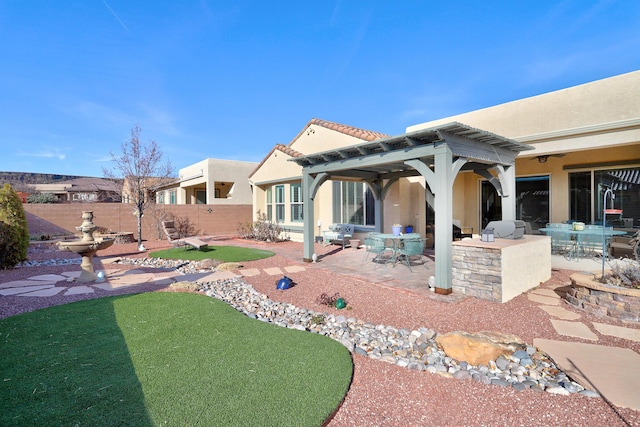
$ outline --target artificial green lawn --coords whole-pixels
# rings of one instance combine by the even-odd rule
[[[200,250],[190,249],[186,249],[181,247],[151,252],[148,256],[157,258],[186,260],[199,261],[205,259],[216,259],[225,262],[237,262],[257,260],[273,256],[275,252],[257,249],[232,246],[210,246]]]
[[[14,426],[55,425],[81,426],[116,425],[144,426],[167,425],[200,426],[226,425],[253,426],[318,426],[333,412],[346,393],[352,377],[352,361],[346,348],[334,340],[316,334],[283,328],[251,319],[220,301],[202,295],[185,293],[147,293],[90,300],[45,309],[0,320],[0,425]]]

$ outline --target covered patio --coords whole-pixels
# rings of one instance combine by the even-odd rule
[[[425,198],[433,196],[433,206],[435,213],[435,292],[441,294],[450,294],[452,290],[452,233],[453,201],[452,186],[459,172],[471,171],[487,179],[495,188],[502,201],[502,219],[514,220],[516,215],[515,186],[515,158],[521,151],[533,149],[533,147],[481,130],[457,122],[360,144],[297,157],[290,160],[302,166],[304,261],[311,262],[314,251],[314,201],[317,191],[323,183],[329,180],[364,181],[372,191],[375,201],[375,231],[381,232],[389,227],[384,220],[384,201],[389,190],[400,178],[422,176],[426,181]]]

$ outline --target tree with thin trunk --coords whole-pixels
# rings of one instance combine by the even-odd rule
[[[122,202],[135,205],[134,213],[137,217],[137,230],[138,246],[141,251],[145,249],[142,243],[142,219],[145,208],[151,203],[156,203],[152,196],[152,188],[172,179],[173,170],[170,161],[162,162],[162,154],[155,141],[151,140],[147,143],[141,142],[140,138],[141,128],[137,123],[132,129],[130,139],[124,142],[121,147],[121,153],[117,156],[112,152],[110,152],[113,169],[102,168],[106,178],[122,178]]]

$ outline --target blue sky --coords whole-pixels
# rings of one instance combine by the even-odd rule
[[[142,140],[155,140],[176,170],[208,157],[259,162],[277,142],[286,144],[314,117],[394,135],[403,133],[407,126],[640,69],[640,3],[636,1],[402,1],[263,1],[159,0],[0,0],[0,138],[3,146],[0,170],[102,176],[102,166],[110,167],[110,150],[117,154],[136,122],[142,129]]]

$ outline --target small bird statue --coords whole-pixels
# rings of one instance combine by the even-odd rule
[[[313,253],[312,258],[313,263],[316,263],[317,259],[317,254],[315,253]]]

